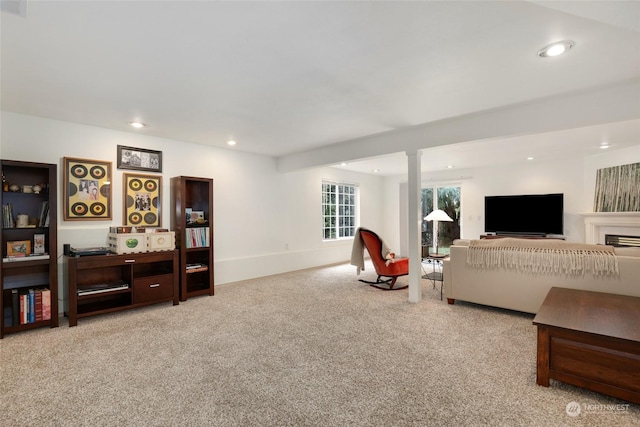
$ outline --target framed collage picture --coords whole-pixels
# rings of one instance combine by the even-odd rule
[[[133,174],[125,173],[123,176],[124,198],[123,203],[124,210],[123,217],[123,222],[125,226],[148,227],[157,227],[161,226],[161,176]]]
[[[63,162],[63,212],[65,221],[78,220],[108,220],[112,218],[111,207],[111,175],[112,163],[104,161],[74,158],[64,157]]]
[[[118,145],[117,148],[117,168],[152,172],[162,172],[162,152],[158,151]]]

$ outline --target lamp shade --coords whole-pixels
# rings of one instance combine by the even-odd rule
[[[433,211],[427,215],[424,219],[424,220],[429,221],[453,221],[453,219],[448,216],[443,210],[438,210]]]

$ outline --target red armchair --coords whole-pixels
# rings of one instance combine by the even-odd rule
[[[373,282],[360,279],[363,282],[384,290],[396,290],[405,288],[409,285],[394,287],[398,277],[408,275],[408,258],[398,258],[391,260],[385,259],[386,254],[383,254],[383,243],[379,236],[373,231],[362,228],[359,231],[361,241],[369,254],[375,270],[378,275],[377,281]],[[383,277],[388,278],[383,280]]]

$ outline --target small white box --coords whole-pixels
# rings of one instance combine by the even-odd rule
[[[147,244],[146,233],[108,233],[108,245],[110,252],[121,254],[147,252]]]
[[[147,241],[146,245],[148,251],[158,251],[175,250],[175,231],[169,231],[167,232],[152,232],[146,233]]]

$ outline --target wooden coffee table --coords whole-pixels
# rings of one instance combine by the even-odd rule
[[[549,386],[549,380],[554,379],[622,399],[634,403],[640,403],[640,298],[620,295],[553,287],[547,295],[533,322],[537,327],[537,385]]]

